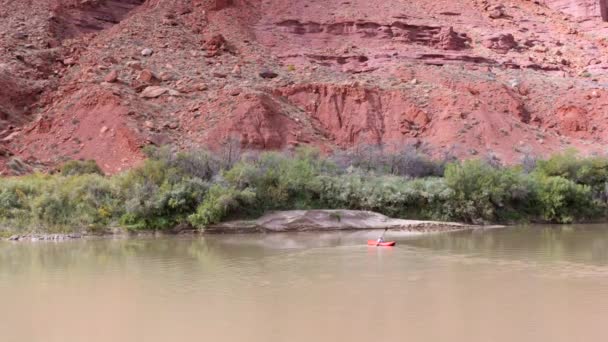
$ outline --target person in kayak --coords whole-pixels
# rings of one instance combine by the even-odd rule
[[[385,230],[381,236],[377,239],[377,243],[379,244],[384,242],[384,235],[388,229],[385,229]]]

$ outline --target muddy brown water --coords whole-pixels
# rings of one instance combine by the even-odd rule
[[[60,242],[18,243],[0,242],[0,342],[155,341],[310,341],[551,341],[604,340],[608,315],[608,225],[581,225],[577,226],[535,226],[427,235],[398,235],[389,233],[387,237],[399,241],[396,248],[368,247],[362,244],[377,233],[361,232],[236,235],[178,238],[91,240]]]

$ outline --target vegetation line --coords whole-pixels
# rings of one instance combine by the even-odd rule
[[[544,160],[527,159],[522,165],[502,166],[495,162],[479,160],[457,161],[450,159],[434,161],[412,147],[400,152],[388,153],[372,149],[361,149],[324,156],[312,148],[301,148],[293,152],[252,152],[221,154],[199,151],[174,153],[167,148],[147,150],[149,158],[139,167],[118,175],[105,177],[93,161],[72,161],[64,164],[56,174],[34,174],[0,179],[0,234],[40,232],[92,231],[103,228],[119,226],[137,230],[165,230],[181,225],[190,225],[199,229],[227,219],[256,217],[269,210],[312,209],[338,209],[371,210],[396,218],[445,220],[475,223],[508,223],[526,221],[565,223],[606,219],[608,187],[608,157],[579,157],[572,150]]]

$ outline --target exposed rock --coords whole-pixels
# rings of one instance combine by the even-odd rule
[[[496,19],[501,18],[505,16],[504,7],[503,5],[493,5],[495,6],[491,6],[486,9],[488,12],[488,16],[493,19]]]
[[[354,230],[389,229],[396,231],[419,232],[464,230],[468,229],[479,228],[480,226],[467,225],[458,223],[393,219],[377,213],[368,211],[342,210],[295,210],[291,211],[283,211],[271,212],[256,220],[246,221],[232,221],[213,225],[205,229],[205,233],[243,233],[266,232],[311,231]]]
[[[541,53],[544,53],[548,51],[548,48],[546,46],[542,45],[536,45],[533,47],[533,51]]]
[[[562,128],[562,132],[568,135],[575,134],[578,132],[583,132],[588,130],[589,128],[588,112],[583,107],[577,106],[569,105],[571,106],[564,106],[557,109],[556,116],[559,120],[560,127]]]
[[[132,69],[137,70],[142,70],[142,66],[141,62],[137,61],[128,61],[126,64],[126,66]]]
[[[438,159],[445,153],[470,159],[470,149],[484,155],[493,149],[506,163],[517,162],[520,154],[513,149],[521,141],[529,142],[530,152],[543,157],[569,145],[585,154],[604,153],[608,144],[608,96],[604,96],[603,84],[608,82],[607,42],[597,0],[549,0],[537,2],[458,1],[430,2],[426,0],[377,0],[350,2],[335,0],[302,4],[292,0],[250,1],[131,1],[16,1],[0,0],[0,139],[0,163],[0,173],[12,174],[7,165],[12,156],[44,172],[66,159],[95,159],[108,174],[134,166],[144,157],[140,148],[150,140],[160,144],[166,140],[181,147],[214,148],[222,141],[236,135],[245,148],[281,149],[310,143],[325,152],[364,144],[379,145],[391,150],[409,144],[423,147]],[[143,121],[152,120],[158,129],[175,120],[181,126],[165,138],[151,137]],[[134,97],[150,86],[159,86],[157,100]],[[114,69],[120,82],[129,85],[131,89],[102,81]],[[543,139],[535,139],[532,132],[544,130]],[[263,79],[259,72],[267,70],[273,79]],[[140,55],[144,48],[151,50],[149,56]],[[112,128],[100,135],[102,126]],[[21,170],[16,160],[11,167]]]
[[[76,64],[76,63],[75,59],[70,57],[71,58],[67,58],[63,60],[63,64],[67,66],[70,66]]]
[[[209,38],[204,45],[205,50],[207,50],[207,57],[214,57],[218,55],[223,51],[227,50],[227,43],[225,38],[221,34],[217,34]]]
[[[182,94],[178,91],[173,89],[169,89],[168,92],[169,95],[174,97],[177,96],[181,96]]]
[[[171,141],[170,137],[168,135],[164,134],[151,134],[148,138],[148,142],[151,144],[155,146],[162,146],[167,145],[172,142]]]
[[[175,77],[172,73],[164,71],[159,74],[159,79],[164,82],[170,81],[175,79]]]
[[[156,98],[168,92],[170,90],[168,89],[163,87],[157,86],[148,86],[141,92],[140,97],[145,98]]]
[[[118,72],[115,70],[113,70],[105,76],[104,79],[105,82],[112,83],[116,82],[118,79]]]
[[[442,49],[447,50],[459,50],[463,49],[467,47],[467,43],[469,39],[465,36],[460,35],[454,31],[452,27],[448,27],[446,28],[442,28],[437,38],[438,40],[437,46]]]
[[[141,51],[141,55],[145,57],[147,57],[151,56],[154,52],[152,49],[148,48],[145,48]]]
[[[12,141],[18,137],[21,133],[19,131],[15,131],[10,134],[2,139],[1,142],[8,143]]]
[[[158,79],[154,74],[153,72],[147,69],[144,69],[139,73],[138,80],[146,84],[156,84],[160,83]]]
[[[503,33],[490,37],[483,41],[483,45],[487,48],[494,50],[500,53],[507,53],[508,51],[517,47],[517,44],[513,35],[509,33],[505,34],[501,34]]]

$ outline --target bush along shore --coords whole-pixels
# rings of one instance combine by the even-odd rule
[[[310,147],[290,152],[234,152],[213,154],[207,151],[173,152],[166,147],[147,151],[148,159],[139,167],[118,175],[105,176],[93,161],[70,161],[53,174],[36,173],[24,176],[0,178],[0,234],[7,236],[12,234],[103,231],[110,227],[132,230],[170,230],[176,227],[190,227],[203,230],[210,225],[230,219],[255,218],[270,210],[319,209],[345,209],[374,211],[391,217],[424,220],[455,221],[479,224],[492,223],[541,222],[567,223],[606,219],[608,191],[608,157],[579,157],[572,151],[541,160],[526,158],[520,165],[504,166],[494,160],[431,160],[414,148],[388,154],[379,149],[361,149],[325,156]]]

